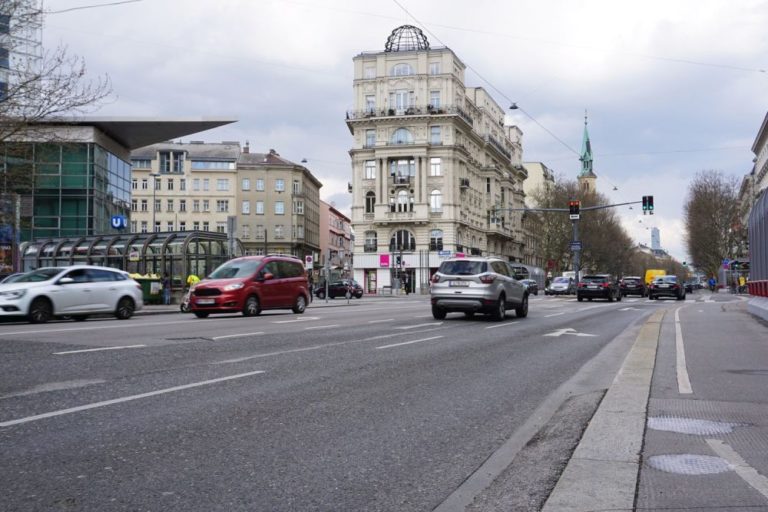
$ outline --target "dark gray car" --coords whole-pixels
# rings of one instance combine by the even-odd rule
[[[528,289],[512,276],[506,262],[500,258],[477,257],[447,259],[442,263],[432,279],[430,288],[432,312],[434,319],[444,319],[449,312],[463,312],[467,317],[477,313],[489,314],[497,321],[505,319],[507,310],[514,309],[517,317],[526,317],[528,312]]]

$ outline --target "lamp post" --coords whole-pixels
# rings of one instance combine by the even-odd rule
[[[152,225],[151,232],[156,232],[156,198],[157,182],[157,178],[161,175],[158,173],[150,173],[149,175],[152,179],[152,192],[153,190],[152,199],[153,199],[152,206]]]

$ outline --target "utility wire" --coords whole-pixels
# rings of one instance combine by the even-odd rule
[[[124,0],[115,2],[102,4],[96,4],[69,8],[56,11],[45,11],[46,14],[57,14],[75,11],[96,8],[113,6],[137,2],[141,2],[143,0]]]

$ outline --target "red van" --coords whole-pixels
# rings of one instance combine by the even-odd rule
[[[295,313],[300,314],[304,312],[310,299],[307,277],[301,260],[295,257],[280,255],[268,255],[266,256],[246,256],[230,260],[220,266],[204,279],[194,286],[190,295],[190,310],[199,318],[204,318],[213,313],[226,313],[241,312],[245,316],[259,315],[263,309],[291,309]]]

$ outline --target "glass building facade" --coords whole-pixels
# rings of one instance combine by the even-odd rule
[[[19,143],[6,146],[4,156],[4,176],[28,181],[27,189],[31,194],[31,215],[22,215],[20,231],[22,241],[42,238],[85,236],[116,231],[111,227],[111,218],[117,214],[128,219],[130,214],[131,163],[118,157],[95,143],[53,143]]]

